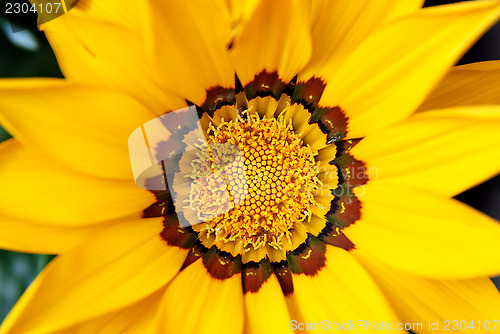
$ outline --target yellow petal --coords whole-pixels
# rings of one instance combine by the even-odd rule
[[[299,72],[308,61],[312,51],[307,14],[304,1],[295,0],[289,1],[281,0],[261,1],[242,29],[241,34],[236,37],[230,52],[231,59],[241,82],[243,86],[253,79],[255,75],[264,70],[271,72],[277,71],[282,80],[288,82]]]
[[[232,29],[232,36],[239,34],[242,24],[246,22],[252,15],[257,6],[261,0],[213,0],[219,6],[222,13],[226,19],[227,23]]]
[[[413,274],[436,278],[457,279],[464,279],[479,276],[492,276],[500,274],[500,259],[498,255],[500,248],[500,224],[489,217],[455,200],[433,195],[428,192],[380,181],[370,181],[367,185],[355,191],[362,204],[361,219],[343,230],[346,235],[355,245],[356,249],[370,253],[374,257],[385,263]]]
[[[153,16],[154,28],[153,39],[149,41],[154,49],[154,65],[161,79],[161,85],[177,93],[192,102],[201,105],[206,98],[206,90],[215,86],[234,87],[234,71],[231,66],[226,53],[226,48],[229,42],[231,31],[218,6],[213,1],[199,0],[189,1],[160,1],[154,2]]]
[[[106,230],[70,252],[59,256],[45,268],[35,282],[20,299],[0,328],[0,333],[51,333],[130,305],[146,297],[166,285],[178,271],[188,252],[168,245],[159,236],[163,227],[161,219],[143,219],[120,224]]]
[[[327,327],[320,328],[316,327],[318,332],[340,328],[340,332],[367,332],[372,333],[366,325],[383,322],[392,324],[395,328],[390,332],[399,333],[404,333],[404,331],[397,331],[395,327],[398,321],[385,298],[369,275],[348,251],[328,245],[326,255],[327,261],[325,266],[316,276],[294,275],[293,280],[295,301],[302,317],[303,325],[318,323]],[[290,325],[293,330],[302,329],[300,323],[291,321]],[[360,324],[354,330],[350,323],[358,324],[358,321],[364,321],[365,325]],[[344,327],[335,328],[335,324],[339,324]]]
[[[474,42],[500,15],[500,5],[498,1],[473,1],[444,6],[430,7],[399,19],[373,34],[342,63],[328,69],[328,73],[325,77],[328,84],[320,101],[321,105],[335,106],[339,105],[346,113],[349,118],[348,127],[348,136],[354,138],[378,131],[385,126],[403,119],[413,112],[447,71]]]
[[[130,1],[102,0],[82,2],[66,14],[43,25],[42,28],[47,36],[54,51],[61,69],[66,78],[83,83],[102,86],[121,91],[136,97],[139,101],[159,114],[166,110],[182,108],[185,104],[182,100],[160,86],[160,77],[146,47],[146,41],[151,33],[150,5],[148,1],[135,2]]]
[[[126,307],[119,310],[77,325],[71,328],[58,332],[58,334],[86,334],[90,333],[117,334],[156,333],[157,323],[155,317],[156,317],[160,301],[165,289],[161,289],[150,296],[132,305]]]
[[[195,334],[200,333],[241,333],[243,329],[244,315],[244,304],[241,279],[241,274],[236,274],[229,278],[221,280],[212,277],[205,268],[201,259],[192,264],[181,272],[168,286],[160,307],[159,324],[160,322],[159,333],[175,333],[182,334],[191,333]]]
[[[128,136],[135,129],[155,116],[133,99],[123,94],[73,83],[58,79],[13,79],[0,81],[0,123],[15,137],[28,146],[40,149],[50,157],[74,169],[102,177],[111,178],[132,179],[132,175],[128,153]]]
[[[464,106],[482,104],[500,104],[500,61],[488,61],[486,62],[474,63],[456,67],[449,71],[446,76],[426,99],[419,109],[421,111],[459,106]]]
[[[103,225],[78,227],[80,226],[57,226],[41,225],[21,220],[3,216],[0,216],[0,248],[19,252],[45,254],[58,254],[68,251],[99,232],[105,228]]]
[[[245,295],[246,318],[245,327],[245,333],[252,334],[266,334],[291,333],[290,326],[290,317],[282,291],[276,276],[272,275],[265,281],[258,292],[247,292]]]
[[[299,75],[299,80],[306,80],[314,76],[321,76],[323,68],[327,65],[331,67],[339,66],[339,62],[344,61],[354,50],[363,41],[373,32],[399,17],[417,10],[424,4],[422,0],[399,1],[387,0],[376,1],[364,0],[351,1],[347,0],[330,1],[326,0],[310,0],[311,4],[310,12],[311,32],[313,47],[312,55],[309,62]]]
[[[148,31],[150,20],[149,14],[151,5],[147,2],[138,3],[133,0],[102,0],[100,1],[86,1],[78,2],[71,10],[72,15],[80,17],[84,16],[91,20],[105,21],[109,23],[121,26],[126,27],[135,32],[144,34]],[[63,16],[67,16],[69,13]]]
[[[351,154],[366,163],[371,179],[379,179],[429,190],[433,192],[451,197],[490,178],[500,172],[500,106],[470,106],[425,112],[416,114],[405,121],[374,134],[368,136],[351,150]]]
[[[155,200],[153,194],[138,188],[132,180],[110,180],[102,179],[72,171],[66,167],[51,161],[38,152],[22,147],[14,138],[0,144],[0,183],[2,187],[0,194],[0,214],[49,225],[81,225],[107,221],[129,216],[135,216],[139,218],[145,208],[152,204]]]
[[[357,251],[352,252],[376,280],[378,284],[399,315],[403,322],[410,324],[422,324],[421,328],[413,327],[414,332],[423,333],[481,333],[498,332],[500,328],[497,317],[500,312],[500,295],[498,290],[490,279],[486,277],[475,278],[466,280],[434,280],[423,278],[402,272],[373,259],[369,254]],[[485,330],[488,325],[490,330]],[[429,330],[429,322],[432,326]],[[492,330],[496,325],[496,330]]]

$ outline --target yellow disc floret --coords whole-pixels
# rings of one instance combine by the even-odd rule
[[[283,242],[290,242],[291,230],[296,223],[304,220],[311,215],[310,206],[316,205],[313,194],[320,182],[317,176],[318,170],[311,148],[303,143],[293,130],[290,122],[286,123],[283,118],[261,118],[255,113],[250,113],[236,117],[230,121],[223,121],[216,127],[211,125],[208,131],[208,147],[200,148],[197,159],[193,160],[191,177],[196,181],[192,184],[188,207],[197,212],[199,219],[204,222],[201,229],[215,236],[216,241],[236,242],[241,244],[243,252],[267,245],[281,250]]]

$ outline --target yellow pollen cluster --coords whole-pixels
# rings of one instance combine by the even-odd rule
[[[283,119],[261,118],[256,114],[248,114],[247,117],[238,117],[231,121],[222,121],[217,127],[211,126],[208,139],[209,147],[201,150],[192,164],[193,172],[190,177],[203,181],[203,186],[192,186],[190,197],[190,207],[198,213],[198,218],[204,222],[203,230],[215,235],[215,241],[234,242],[240,243],[244,252],[267,245],[281,250],[284,242],[290,242],[291,230],[296,222],[300,222],[310,215],[310,206],[315,204],[313,194],[320,182],[317,177],[318,171],[312,151],[294,132],[291,124],[286,124]],[[209,178],[199,178],[211,174]]]

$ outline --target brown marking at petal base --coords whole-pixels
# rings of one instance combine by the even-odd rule
[[[326,85],[320,78],[313,77],[306,82],[299,82],[296,86],[292,96],[292,101],[300,103],[304,105],[304,107],[309,109],[317,107]]]
[[[292,273],[287,260],[285,260],[278,262],[273,262],[272,265],[273,271],[279,282],[284,296],[287,296],[293,293],[294,290],[293,283]]]
[[[287,86],[285,82],[280,79],[278,74],[275,72],[270,73],[264,70],[260,74],[256,75],[252,81],[245,85],[244,90],[249,100],[253,99],[258,96],[261,97],[271,96],[278,100],[283,92]]]
[[[296,274],[304,274],[308,276],[314,276],[325,264],[325,255],[326,245],[322,241],[311,235],[309,235],[308,239],[294,251],[287,253],[287,258],[292,272]]]
[[[346,187],[351,188],[362,185],[366,184],[368,180],[366,164],[361,161],[356,159],[349,154],[344,154],[334,159],[333,162],[338,168],[339,183],[344,184]]]
[[[197,234],[189,227],[185,228],[180,227],[177,217],[174,215],[165,217],[163,225],[164,225],[164,228],[160,234],[161,237],[170,245],[176,246],[185,249],[191,248],[197,238]]]
[[[154,155],[157,161],[161,161],[164,172],[167,171],[170,173],[174,173],[179,171],[179,167],[178,163],[182,156],[184,152],[187,145],[184,141],[184,136],[192,129],[188,129],[188,124],[186,127],[178,125],[174,130],[174,128],[168,129],[172,134],[167,141],[158,142],[154,150]],[[167,184],[164,179],[161,184],[165,185],[165,191],[167,188]],[[154,186],[150,189],[157,189],[158,186]],[[197,119],[193,121],[196,123]]]
[[[347,139],[336,143],[337,149],[336,157],[339,157],[350,152],[352,148],[356,146],[363,138],[358,138],[354,139]]]
[[[263,283],[269,278],[273,271],[270,262],[266,259],[262,259],[259,263],[252,261],[242,264],[242,284],[244,293],[251,292],[258,292]]]
[[[229,253],[222,251],[218,250],[214,245],[203,257],[203,262],[207,270],[212,277],[223,280],[229,278],[235,274],[241,272],[241,259],[240,255],[234,257]]]
[[[342,229],[354,223],[361,218],[361,201],[347,188],[342,186],[335,189],[334,194],[336,197],[332,202],[331,210],[326,214],[326,218],[334,225]]]
[[[290,97],[290,101],[292,96],[296,88],[297,82],[297,76],[296,76],[288,83],[283,92],[283,94],[285,94]]]
[[[199,240],[197,240],[192,247],[189,252],[184,263],[183,264],[180,270],[182,270],[186,268],[193,263],[200,259],[205,255],[208,250]]]
[[[153,204],[144,210],[143,213],[142,217],[145,218],[151,218],[164,216],[169,215],[171,215],[175,213],[175,209],[171,201],[165,201],[161,202],[157,202]]]
[[[153,177],[150,177],[145,180],[144,188],[147,189],[158,189],[161,187],[158,185],[162,185],[163,190],[149,190],[150,192],[154,194],[157,200],[160,201],[171,198],[170,197],[170,193],[168,187],[165,185],[164,178],[163,174],[159,175],[157,175]]]
[[[341,140],[346,136],[348,119],[343,111],[340,107],[337,106],[332,108],[327,108],[319,107],[315,109],[311,117],[311,122],[318,122],[318,124],[323,133],[327,134],[327,144],[331,144],[337,142]]]
[[[329,244],[349,251],[355,248],[355,246],[340,229],[340,228],[336,226],[329,222],[327,222],[325,227],[322,231],[318,236],[318,240],[319,239],[324,242]]]
[[[205,111],[211,116],[213,116],[214,112],[222,107],[226,105],[234,105],[236,101],[235,98],[235,88],[224,88],[219,86],[217,87],[213,87],[207,90],[207,96],[205,102],[200,107]]]

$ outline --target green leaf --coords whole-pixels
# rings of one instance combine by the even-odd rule
[[[0,250],[0,322],[4,318],[20,296],[43,268],[54,257],[49,255],[39,255],[18,253]]]

